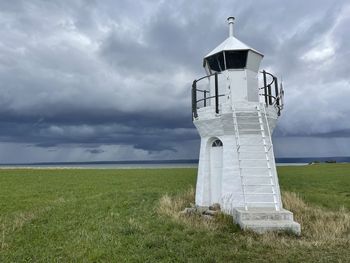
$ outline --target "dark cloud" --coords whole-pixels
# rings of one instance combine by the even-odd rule
[[[86,149],[86,152],[93,154],[99,154],[105,152],[103,150],[99,149]]]
[[[196,158],[198,154],[198,135],[192,124],[190,108],[190,86],[193,79],[203,75],[202,58],[227,36],[226,17],[234,14],[237,18],[235,33],[241,40],[264,53],[263,67],[283,77],[286,96],[286,106],[275,133],[276,140],[282,145],[277,152],[281,155],[296,154],[288,150],[294,138],[318,138],[309,142],[319,143],[319,138],[348,138],[350,134],[349,103],[350,91],[349,66],[349,29],[350,5],[345,1],[296,1],[282,2],[274,0],[260,2],[254,1],[221,1],[220,5],[211,1],[155,1],[149,2],[111,1],[35,1],[0,1],[0,142],[7,151],[0,158],[11,161],[42,160],[54,161],[99,160],[166,158]]]

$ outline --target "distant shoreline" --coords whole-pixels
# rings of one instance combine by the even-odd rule
[[[0,170],[3,169],[58,169],[56,170],[65,169],[166,169],[187,168],[197,168],[197,164],[176,164],[178,165],[172,164],[151,164],[147,165],[143,164],[139,164],[129,165],[131,164],[123,165],[106,165],[100,164],[102,165],[69,165],[71,166],[64,165],[60,166],[56,165],[12,165],[10,166],[0,165]]]
[[[132,166],[143,165],[147,166],[151,165],[160,166],[165,165],[170,166],[172,165],[176,167],[180,165],[189,166],[198,165],[198,159],[181,159],[179,160],[137,160],[115,161],[104,161],[82,162],[43,162],[21,163],[0,163],[0,167],[9,166],[17,167],[20,166],[25,166],[32,167],[41,166],[46,167],[51,166],[64,167],[62,166],[72,167],[101,166],[125,166],[129,165]],[[307,164],[313,162],[327,162],[331,161],[339,163],[350,163],[350,157],[300,157],[296,158],[292,157],[290,158],[276,158],[276,163],[281,165],[288,164]]]
[[[130,161],[107,161],[85,162],[47,162],[25,163],[17,163],[0,164],[0,169],[160,169],[183,168],[198,168],[198,160],[194,159],[189,160],[152,160]],[[299,166],[306,165],[313,162],[318,162],[322,163],[326,162],[349,163],[350,161],[350,157],[308,157],[304,158],[276,158],[276,166]]]
[[[89,164],[85,165],[57,165],[52,164],[46,165],[0,165],[0,170],[4,170],[8,169],[12,170],[16,169],[41,170],[57,170],[78,169],[76,170],[83,169],[88,169],[86,170],[93,169],[178,169],[195,168],[199,167],[197,163],[188,164],[180,163],[176,164],[172,163],[165,163],[161,164],[113,164],[107,165],[103,164],[93,165]],[[276,167],[287,166],[305,166],[310,163],[276,163]]]

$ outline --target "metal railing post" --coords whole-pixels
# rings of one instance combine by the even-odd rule
[[[268,97],[269,105],[272,105],[272,96],[271,85],[268,85]]]
[[[267,85],[266,76],[266,72],[267,71],[263,70],[263,74],[264,88],[265,104],[268,105],[267,90]]]
[[[191,117],[196,118],[198,117],[197,108],[197,95],[196,84],[196,80],[194,80],[192,86],[192,110],[193,116]]]
[[[205,89],[204,91],[204,107],[208,106],[207,105],[206,100],[206,95],[207,91]]]
[[[275,85],[275,94],[276,100],[276,104],[278,107],[280,103],[279,102],[279,96],[278,98],[279,94],[278,85],[277,77],[274,77]]]
[[[218,89],[218,73],[215,73],[215,111],[217,115],[219,112],[219,104]]]

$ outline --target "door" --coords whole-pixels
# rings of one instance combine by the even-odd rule
[[[210,200],[211,204],[220,202],[221,194],[221,182],[222,178],[223,158],[223,146],[222,142],[218,139],[217,139],[211,144],[210,151]]]

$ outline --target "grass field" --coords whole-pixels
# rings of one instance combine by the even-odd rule
[[[61,170],[0,170],[0,262],[350,262],[350,164],[326,164],[321,165],[286,167],[278,167],[281,188],[286,200],[286,207],[295,211],[296,219],[302,222],[303,234],[300,238],[286,234],[269,234],[261,236],[239,230],[227,217],[215,220],[214,227],[208,227],[200,222],[191,225],[185,220],[160,211],[159,206],[166,195],[171,201],[184,199],[188,190],[194,187],[196,178],[196,169],[148,169],[126,170],[81,170],[77,169]],[[186,197],[188,202],[193,201],[191,195]]]

